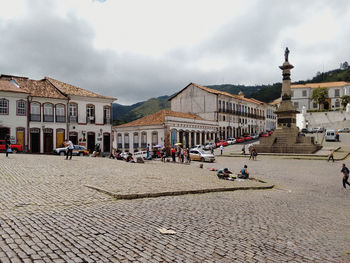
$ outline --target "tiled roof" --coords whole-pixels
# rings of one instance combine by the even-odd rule
[[[282,97],[278,98],[269,103],[271,105],[277,105],[281,103],[281,98]]]
[[[163,124],[165,121],[165,117],[168,116],[184,118],[190,119],[203,120],[202,118],[197,115],[186,113],[176,112],[169,110],[162,110],[153,114],[152,114],[131,122],[117,126],[117,128],[125,127],[146,126]]]
[[[331,82],[317,83],[313,83],[299,84],[291,85],[291,88],[311,88],[328,87],[326,88],[339,87],[350,86],[350,82],[339,81],[337,82]]]
[[[116,98],[112,97],[105,96],[101,95],[95,93],[78,87],[59,81],[52,78],[45,77],[46,81],[47,80],[59,90],[63,93],[67,95],[74,95],[88,97],[102,98],[107,99],[111,99],[116,100]]]
[[[17,87],[9,81],[7,80],[0,80],[0,91],[12,92],[25,93],[29,93],[27,92],[26,91],[22,89]]]
[[[60,92],[49,82],[44,79],[42,80],[33,80],[25,78],[16,77],[12,77],[13,80],[19,85],[21,89],[31,94],[31,96],[40,97],[50,98],[61,99],[66,99],[66,97]]]
[[[235,95],[227,92],[221,91],[220,91],[203,86],[199,85],[195,83],[190,83],[183,89],[179,92],[174,95],[170,98],[168,99],[170,100],[175,97],[185,89],[191,85],[192,85],[205,91],[209,93],[215,94],[218,95],[222,95],[237,99],[237,100],[241,100],[246,101],[251,103],[260,104],[264,104],[264,103],[255,99],[249,98],[245,98],[244,96],[240,95]]]

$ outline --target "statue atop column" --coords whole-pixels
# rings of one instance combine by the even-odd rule
[[[285,62],[288,62],[289,51],[288,47],[286,47],[285,52],[284,56],[285,54]]]

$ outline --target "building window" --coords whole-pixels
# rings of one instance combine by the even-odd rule
[[[9,104],[7,99],[0,99],[0,115],[5,115],[9,114]]]
[[[117,148],[119,149],[123,148],[122,145],[122,134],[118,133],[117,136]]]
[[[146,148],[147,146],[147,134],[146,132],[142,132],[141,135],[141,148]]]
[[[291,93],[291,97],[294,97],[294,91],[292,89]]]
[[[139,135],[136,131],[133,135],[133,148],[135,149],[139,148]]]
[[[152,132],[152,146],[153,146],[158,144],[158,132]]]
[[[307,96],[307,91],[305,90],[302,91],[302,96],[305,97]]]
[[[87,121],[85,122],[90,123],[92,124],[95,123],[95,106],[93,105],[87,105],[87,113],[86,111],[87,117]]]
[[[108,107],[104,107],[104,124],[111,124],[111,110],[109,106]]]
[[[335,97],[339,97],[340,95],[340,90],[339,89],[335,89]]]
[[[78,114],[77,109],[78,111],[77,106],[77,104],[73,103],[70,103],[69,106],[69,114],[70,122],[77,122],[78,120],[77,118]]]
[[[294,106],[297,108],[299,108],[299,103],[298,102],[294,102]]]
[[[17,103],[17,111],[16,109],[17,115],[24,116],[26,115],[26,102],[23,100],[18,100]]]
[[[339,108],[340,106],[340,101],[337,99],[335,102],[335,108]]]
[[[45,103],[43,106],[44,110],[44,113],[43,118],[44,122],[52,122],[54,121],[53,110],[53,105],[49,103]]]
[[[221,101],[219,99],[219,106],[218,104],[219,112],[221,112]]]
[[[39,121],[40,123],[41,119],[41,116],[40,103],[34,102],[31,103],[31,107],[30,120],[33,121]]]
[[[316,102],[313,102],[313,107],[315,110],[318,106]]]
[[[65,106],[62,104],[57,104],[56,107],[56,122],[66,122],[65,110]]]
[[[224,114],[222,117],[223,119],[221,120],[225,121],[226,119]]]
[[[129,147],[129,134],[127,133],[125,134],[124,135],[124,148],[128,149]]]

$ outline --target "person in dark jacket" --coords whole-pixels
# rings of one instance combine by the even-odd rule
[[[11,147],[10,149],[11,142],[10,141],[10,137],[8,136],[7,135],[5,143],[6,145],[6,157],[8,157],[8,152],[9,154]]]
[[[349,185],[350,185],[349,181],[348,183],[349,174],[349,170],[344,163],[342,166],[341,172],[342,172],[344,176],[343,179],[343,187],[346,188],[346,184]]]

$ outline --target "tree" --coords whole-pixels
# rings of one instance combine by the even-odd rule
[[[320,105],[325,103],[328,97],[328,88],[324,87],[320,87],[315,89],[314,89],[312,94],[311,99],[315,101],[319,106],[319,110],[320,109]]]
[[[343,107],[344,110],[349,102],[350,104],[350,95],[345,95],[341,97],[341,103]]]

